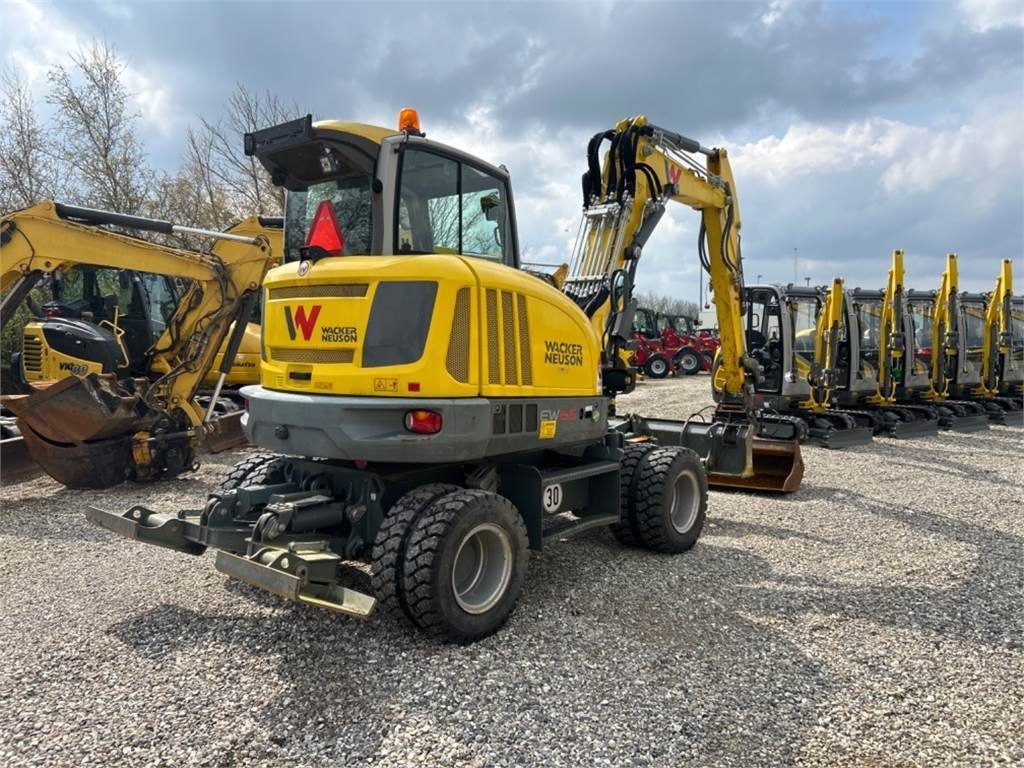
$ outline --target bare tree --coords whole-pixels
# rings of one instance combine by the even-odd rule
[[[700,314],[700,308],[696,302],[651,292],[636,293],[636,298],[639,306],[651,309],[657,313],[669,315],[681,315],[696,319]]]
[[[153,172],[147,166],[143,144],[134,131],[138,113],[131,110],[130,95],[122,79],[125,66],[111,47],[104,43],[95,43],[71,56],[72,66],[56,65],[49,71],[50,92],[47,101],[56,108],[55,122],[60,140],[60,165],[72,172],[76,188],[72,195],[91,205],[129,213],[137,213],[143,210],[155,181]]]
[[[58,183],[50,139],[39,119],[29,89],[16,69],[8,66],[0,77],[0,212],[29,206],[42,199],[58,196]]]
[[[214,190],[219,186],[224,192],[224,201],[231,213],[228,218],[237,218],[241,215],[264,214],[276,215],[282,213],[284,201],[284,189],[273,186],[269,176],[257,159],[244,155],[242,136],[247,133],[295,118],[300,112],[296,105],[286,105],[275,95],[267,91],[261,93],[249,90],[239,82],[228,100],[226,115],[215,123],[203,118],[201,128],[195,132],[190,130],[188,156],[199,172],[199,181],[212,208],[219,204],[214,202],[219,196]],[[227,215],[227,211],[222,210],[216,215]]]

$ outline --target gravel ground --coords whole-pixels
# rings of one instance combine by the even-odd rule
[[[692,552],[672,558],[622,548],[606,532],[594,532],[533,555],[523,600],[502,632],[470,647],[439,646],[380,621],[357,622],[286,602],[230,582],[214,570],[211,555],[197,558],[132,543],[87,525],[81,511],[90,503],[119,509],[138,501],[163,510],[195,505],[240,452],[210,458],[197,475],[156,486],[126,486],[103,493],[67,491],[44,479],[0,489],[0,648],[0,763],[9,766],[160,765],[713,766],[963,766],[1024,764],[1024,517],[1023,430],[997,426],[986,433],[874,444],[838,453],[806,447],[804,487],[787,498],[712,492],[705,534]],[[621,405],[651,415],[684,416],[707,401],[706,376],[646,384]]]

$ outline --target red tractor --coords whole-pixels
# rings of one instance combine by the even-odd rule
[[[692,318],[680,315],[663,315],[646,308],[638,308],[635,314],[633,326],[634,364],[650,377],[660,379],[676,373],[692,375],[702,370],[710,372],[719,342],[709,333],[696,332]]]
[[[692,375],[700,371],[711,372],[714,358],[720,343],[709,329],[697,329],[694,319],[683,315],[666,315],[658,314],[657,321],[665,354],[671,354],[675,368],[683,374]]]

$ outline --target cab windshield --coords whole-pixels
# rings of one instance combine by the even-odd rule
[[[371,199],[371,178],[369,174],[353,174],[311,184],[305,188],[289,190],[286,202],[284,235],[285,239],[285,261],[300,260],[310,227],[320,205],[325,201],[330,201],[341,231],[342,255],[370,254],[372,242]]]
[[[794,350],[803,357],[808,359],[813,358],[816,340],[818,303],[817,299],[813,297],[801,297],[796,299],[793,313],[794,329]]]

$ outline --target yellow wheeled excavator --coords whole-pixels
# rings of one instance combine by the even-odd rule
[[[833,406],[833,394],[840,381],[845,381],[850,367],[847,319],[843,279],[837,277],[827,289],[807,286],[749,286],[745,289],[746,307],[745,319],[747,348],[763,368],[763,377],[756,383],[755,392],[763,398],[767,407],[801,420],[806,426],[809,441],[824,447],[836,449],[868,444],[873,441],[874,425],[868,414],[856,409],[840,409]],[[721,391],[720,368],[716,366],[713,384],[717,396]]]
[[[28,325],[20,363],[27,372],[65,374],[29,395],[5,397],[5,405],[15,413],[27,453],[48,474],[69,487],[103,488],[129,479],[172,477],[195,467],[195,449],[202,440],[221,447],[227,440],[218,417],[228,377],[246,378],[245,369],[235,365],[265,270],[278,258],[271,241],[281,242],[275,223],[249,218],[223,233],[184,227],[161,221],[47,202],[5,215],[0,222],[0,289],[5,292],[0,318],[5,324],[34,287],[48,280],[51,285],[82,288],[81,295],[46,303],[44,317]],[[133,230],[200,235],[217,241],[210,253],[173,248],[105,229],[104,224]],[[209,394],[200,399],[199,392],[219,359],[218,374]]]
[[[264,280],[262,385],[242,389],[249,406],[243,424],[251,442],[272,452],[240,463],[201,509],[163,512],[139,506],[122,513],[89,509],[89,520],[131,538],[195,555],[215,547],[218,570],[283,597],[366,618],[378,603],[435,637],[465,643],[495,631],[511,613],[526,576],[527,550],[596,526],[611,526],[621,541],[675,554],[693,547],[704,525],[708,474],[790,490],[799,479],[799,448],[789,442],[787,475],[758,476],[752,448],[760,427],[744,407],[750,372],[739,337],[729,349],[730,398],[722,420],[653,423],[613,416],[614,396],[631,389],[636,377],[617,352],[629,342],[632,277],[645,238],[669,199],[681,198],[701,207],[709,240],[707,259],[723,303],[741,297],[734,192],[724,155],[636,118],[610,132],[619,139],[601,167],[591,143],[586,217],[608,226],[584,227],[580,247],[601,247],[624,267],[594,273],[593,286],[547,278],[522,271],[509,172],[455,148],[424,138],[414,111],[403,110],[398,131],[358,123],[302,119],[246,135],[245,147],[286,190],[285,263]],[[372,595],[344,586],[339,566],[349,560],[369,561]],[[657,154],[664,147],[706,154],[710,167],[685,169]],[[660,166],[643,170],[634,162],[645,157]],[[618,185],[624,163],[633,177]]]

